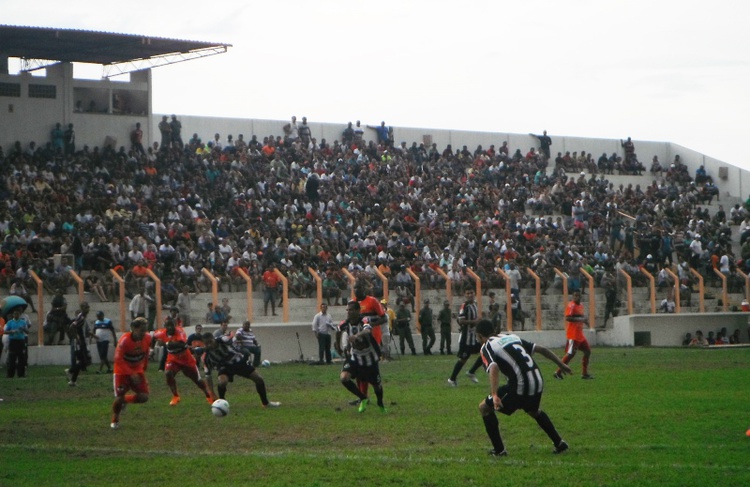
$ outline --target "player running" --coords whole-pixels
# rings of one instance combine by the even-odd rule
[[[458,374],[471,355],[479,353],[481,345],[477,339],[475,332],[475,327],[479,320],[478,309],[475,300],[475,291],[468,288],[465,292],[465,301],[461,306],[457,319],[460,328],[458,358],[451,375],[447,381],[450,386],[456,387]],[[477,357],[475,362],[466,374],[472,382],[477,383],[478,380],[474,373],[482,366],[481,357]]]
[[[114,383],[115,399],[112,406],[112,416],[111,429],[119,429],[120,414],[127,403],[146,403],[149,398],[149,386],[145,373],[147,368],[152,337],[146,333],[148,323],[144,317],[134,319],[130,326],[131,331],[123,334],[118,341],[114,357],[114,373],[113,377]],[[132,389],[133,394],[125,394]]]
[[[169,406],[176,406],[180,401],[175,378],[176,374],[181,371],[186,376],[193,381],[204,394],[209,404],[213,403],[214,398],[211,392],[207,387],[205,381],[200,378],[196,360],[187,344],[187,336],[182,327],[177,325],[171,318],[167,318],[162,329],[157,330],[154,334],[154,340],[161,342],[165,345],[167,355],[165,367],[165,378],[173,396]]]
[[[569,364],[579,349],[583,352],[582,367],[582,379],[592,380],[594,377],[588,373],[588,368],[591,352],[591,348],[583,332],[584,325],[588,325],[588,321],[585,316],[584,311],[584,307],[581,303],[581,292],[576,290],[573,294],[573,298],[566,308],[565,314],[567,343],[566,348],[566,354],[562,359],[563,364]],[[564,379],[559,367],[553,376],[557,379]]]

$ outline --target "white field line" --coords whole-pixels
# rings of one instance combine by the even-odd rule
[[[321,453],[311,452],[301,453],[296,450],[259,451],[257,450],[209,451],[147,450],[138,450],[137,456],[169,455],[194,458],[199,457],[214,457],[238,456],[250,458],[304,458],[317,461],[379,461],[384,463],[399,464],[405,463],[434,465],[453,464],[485,464],[489,458],[483,454],[485,450],[477,450],[477,457],[452,457],[438,458],[427,456],[417,456],[411,451],[402,454],[386,455]],[[515,455],[511,451],[509,457],[491,460],[516,466],[535,466],[554,467],[562,464],[590,469],[610,469],[621,468],[626,465],[639,470],[662,470],[666,468],[694,470],[737,472],[750,471],[750,465],[704,465],[693,463],[650,464],[642,462],[628,463],[589,462],[584,460],[571,460],[570,455],[553,456],[550,449],[550,457],[558,460],[523,460],[523,452]],[[0,443],[0,450],[37,450],[47,452],[75,452],[77,456],[82,453],[119,454],[133,457],[134,451],[130,447],[92,447],[81,445],[64,445]],[[664,445],[647,445],[629,445],[628,449],[646,450],[661,449],[672,446]],[[601,447],[596,450],[606,450],[610,447]]]

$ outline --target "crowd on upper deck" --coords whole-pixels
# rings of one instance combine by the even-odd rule
[[[473,148],[396,142],[394,130],[384,123],[372,127],[349,123],[336,141],[318,140],[305,119],[280,124],[277,134],[191,136],[183,140],[181,123],[175,116],[160,123],[161,141],[144,148],[140,126],[133,128],[130,147],[77,148],[72,124],[65,130],[57,123],[47,143],[19,142],[0,155],[2,163],[0,229],[4,236],[0,250],[2,285],[30,285],[30,268],[55,287],[71,285],[64,265],[51,263],[54,254],[73,254],[75,270],[100,274],[107,299],[111,294],[108,269],[116,268],[131,283],[140,283],[149,268],[162,277],[168,297],[188,285],[200,291],[204,266],[230,288],[243,282],[236,269],[243,268],[259,285],[263,272],[274,265],[289,277],[292,291],[307,296],[314,284],[306,268],[316,268],[324,278],[345,288],[342,266],[359,275],[379,269],[393,278],[408,267],[422,277],[424,286],[439,285],[442,270],[458,283],[469,283],[468,267],[495,286],[503,284],[497,271],[512,264],[534,270],[551,283],[554,266],[569,274],[574,284],[581,266],[600,277],[608,270],[621,268],[640,280],[639,267],[646,266],[656,274],[662,264],[684,261],[710,276],[712,267],[723,266],[724,255],[732,268],[742,260],[732,252],[730,223],[740,226],[744,241],[750,227],[746,205],[735,205],[728,214],[721,208],[712,214],[704,207],[718,197],[718,189],[702,167],[692,176],[679,157],[663,165],[655,156],[649,168],[640,162],[631,139],[622,142],[623,152],[597,157],[585,151],[548,155],[555,142],[550,137],[530,135],[527,147],[511,148],[506,142]],[[615,185],[606,178],[612,173],[629,174],[633,183]]]

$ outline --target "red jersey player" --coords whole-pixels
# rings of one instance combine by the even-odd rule
[[[187,337],[183,328],[179,326],[169,317],[165,322],[164,328],[157,330],[152,338],[165,344],[167,355],[165,369],[165,373],[166,381],[173,395],[170,406],[176,406],[180,401],[180,397],[177,391],[177,387],[175,377],[178,372],[182,371],[184,375],[191,379],[203,392],[209,404],[213,402],[213,396],[206,386],[205,382],[200,377],[196,360],[187,344]]]
[[[580,291],[574,291],[572,300],[568,305],[565,312],[567,345],[566,343],[566,354],[562,359],[563,363],[568,364],[573,358],[578,350],[582,351],[584,355],[582,361],[582,379],[594,379],[588,372],[589,359],[591,352],[590,346],[583,332],[583,326],[589,323],[584,314],[584,307],[581,303],[581,295]],[[563,375],[559,367],[554,375],[555,379],[562,379]]]
[[[131,331],[122,335],[117,344],[114,357],[114,383],[115,399],[112,406],[113,415],[112,416],[111,429],[118,429],[120,414],[127,403],[146,403],[149,398],[149,386],[145,374],[148,363],[151,342],[152,338],[146,332],[148,324],[145,318],[140,317],[134,320],[130,325]],[[125,394],[132,389],[132,394]]]

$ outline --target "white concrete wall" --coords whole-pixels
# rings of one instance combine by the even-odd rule
[[[662,347],[667,346],[681,346],[686,333],[691,333],[694,337],[696,330],[701,330],[706,337],[709,331],[716,332],[725,327],[730,335],[736,329],[740,329],[742,339],[745,340],[750,314],[746,313],[714,313],[666,314],[618,316],[614,320],[614,327],[606,331],[597,333],[597,342],[602,345],[613,346],[633,346],[635,342],[635,333],[642,332],[650,332],[650,346]]]

